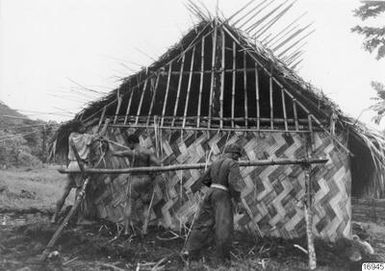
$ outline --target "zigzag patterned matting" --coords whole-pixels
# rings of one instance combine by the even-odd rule
[[[287,238],[302,237],[305,233],[305,223],[304,212],[301,204],[305,193],[304,172],[300,165],[287,165],[285,166],[246,167],[241,168],[241,172],[244,179],[244,187],[242,195],[253,214],[252,220],[247,214],[235,216],[236,229],[254,231],[256,223],[264,235]],[[305,139],[299,134],[236,132],[228,133],[220,132],[184,131],[163,131],[158,137],[161,141],[164,164],[182,164],[206,162],[211,151],[211,160],[217,159],[226,144],[235,142],[241,144],[245,153],[243,159],[304,158],[306,150]],[[313,210],[314,214],[313,232],[324,239],[333,241],[340,237],[350,235],[351,225],[350,187],[351,181],[348,155],[336,147],[328,136],[323,133],[315,133],[313,139],[313,147],[312,158],[326,157],[330,160],[326,164],[313,166],[311,176],[313,183]],[[201,171],[197,170],[186,170],[166,173],[159,175],[155,178],[154,195],[154,205],[152,217],[164,226],[177,229],[187,222],[191,221],[198,207],[198,203],[204,191],[192,194],[189,187],[199,178]],[[124,223],[124,218],[127,213],[127,200],[126,191],[130,179],[129,175],[121,175],[106,184],[103,194],[96,199],[96,204],[99,217],[118,223]],[[154,150],[154,130],[135,130],[140,137],[141,144]],[[143,218],[143,204],[139,204],[132,215],[139,224]],[[111,136],[117,141],[122,142],[122,138],[117,133]],[[113,164],[119,164],[119,160],[113,160]],[[148,192],[152,195],[152,187]]]

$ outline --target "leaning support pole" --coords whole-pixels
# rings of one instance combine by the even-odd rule
[[[160,172],[181,170],[198,169],[202,169],[206,167],[211,165],[211,163],[197,163],[195,164],[181,164],[165,166],[149,167],[124,168],[118,169],[102,169],[88,168],[84,170],[87,174],[113,174],[134,173],[132,172],[139,173]],[[280,165],[303,164],[322,164],[326,163],[329,159],[273,159],[269,160],[245,161],[239,161],[238,163],[240,167],[255,166],[263,166]],[[58,171],[61,173],[78,173],[81,171],[77,170],[59,169]]]
[[[73,150],[79,166],[81,173],[82,178],[84,181],[81,190],[78,195],[73,206],[56,231],[47,245],[42,254],[40,258],[41,261],[45,261],[50,251],[55,244],[64,229],[73,215],[79,207],[85,195],[85,191],[88,183],[89,182],[89,178],[86,174],[83,164],[72,140],[71,139],[70,144],[70,145]]]

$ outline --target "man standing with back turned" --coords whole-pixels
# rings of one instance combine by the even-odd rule
[[[68,138],[68,159],[69,163],[67,168],[71,170],[79,170],[79,166],[74,152],[71,146],[71,142],[74,144],[79,156],[82,161],[85,168],[92,166],[92,161],[96,157],[90,157],[91,148],[91,144],[96,140],[101,139],[101,135],[104,135],[107,129],[110,120],[106,119],[105,125],[100,133],[94,134],[90,134],[86,133],[86,128],[84,124],[80,120],[76,120],[72,122],[71,127],[72,131]],[[81,173],[67,173],[67,181],[65,185],[61,196],[57,202],[56,206],[56,210],[51,220],[52,223],[56,222],[59,214],[72,188],[76,188],[76,198],[79,192],[80,191],[84,181],[82,177]],[[78,216],[78,223],[86,222],[84,216],[84,212],[91,210],[86,210],[88,206],[87,200],[82,202],[80,216]]]
[[[240,200],[240,194],[242,187],[239,167],[236,162],[241,156],[242,148],[237,144],[231,144],[224,150],[224,155],[213,163],[201,178],[202,182],[207,185],[211,181],[210,187],[204,199],[195,222],[192,229],[190,237],[187,242],[186,246],[189,258],[192,260],[197,260],[202,249],[208,246],[213,239],[212,233],[214,233],[216,246],[215,254],[219,263],[230,264],[230,253],[233,231],[233,208],[231,198],[234,198],[238,203]]]
[[[134,211],[139,216],[144,213],[140,210],[145,204],[149,204],[151,199],[151,193],[153,185],[153,176],[148,172],[143,173],[139,172],[137,173],[131,173],[128,188],[128,194],[127,194],[129,201],[126,212],[126,222],[125,229],[127,234],[129,224]],[[143,147],[139,143],[138,135],[132,134],[125,137],[129,148],[119,151],[110,150],[113,156],[124,157],[129,159],[131,167],[148,167],[152,165],[158,166],[162,165],[153,152]],[[145,219],[137,217],[141,220]]]

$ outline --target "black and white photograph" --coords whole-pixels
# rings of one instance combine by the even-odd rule
[[[367,0],[141,0],[0,0],[0,270],[21,271],[47,271],[98,270],[102,271],[277,270],[385,270],[385,1]]]

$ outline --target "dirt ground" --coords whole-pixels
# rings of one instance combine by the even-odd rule
[[[185,235],[155,227],[151,227],[147,236],[141,236],[137,230],[138,235],[118,236],[116,226],[104,221],[99,221],[95,225],[81,226],[68,226],[59,239],[47,261],[41,262],[39,258],[46,245],[58,227],[49,223],[49,218],[65,177],[57,173],[55,168],[46,168],[38,170],[9,170],[0,172],[0,270],[138,270],[307,270],[307,254],[293,246],[297,244],[306,249],[306,240],[286,240],[265,238],[261,240],[256,240],[251,236],[236,234],[232,251],[233,262],[230,268],[215,266],[212,260],[212,249],[208,250],[207,255],[202,262],[188,266],[180,252],[183,248]],[[369,241],[375,249],[375,255],[366,255],[362,252],[363,260],[353,264],[348,258],[354,246],[343,240],[332,245],[318,240],[315,241],[318,270],[361,270],[361,263],[365,261],[380,261],[385,262],[385,227],[371,223],[362,224],[369,236]]]

